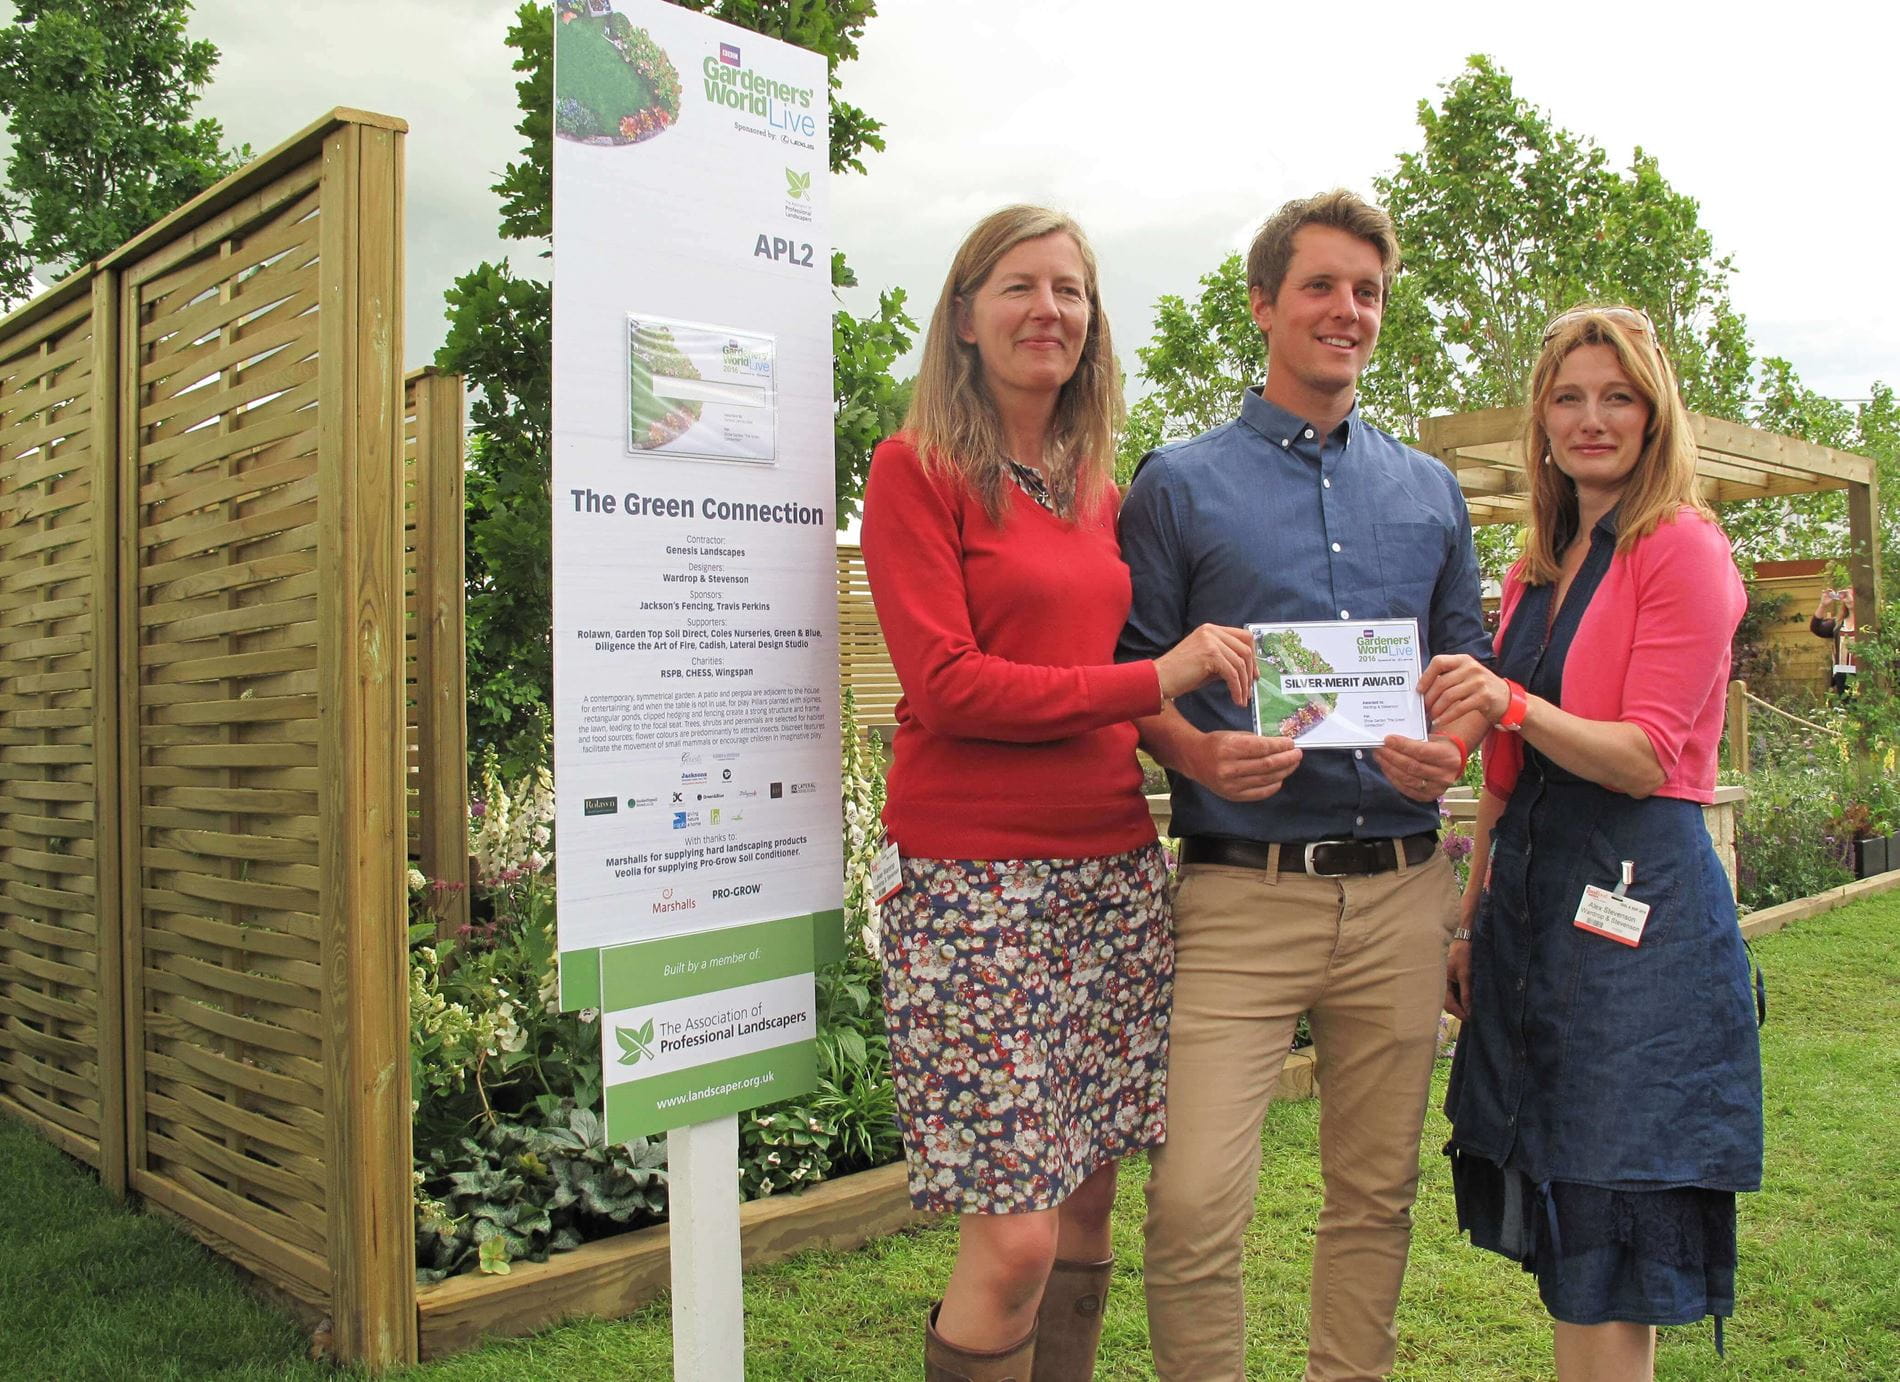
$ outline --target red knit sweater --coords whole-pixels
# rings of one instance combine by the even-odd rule
[[[1013,486],[1007,523],[992,524],[979,500],[958,481],[927,476],[913,447],[901,436],[881,443],[873,457],[863,510],[862,549],[878,616],[902,688],[884,821],[905,857],[968,859],[1073,858],[1122,853],[1155,839],[1143,795],[1132,719],[1160,710],[1159,680],[1153,662],[1113,663],[1113,653],[1130,605],[1130,580],[1117,545],[1114,492],[1074,523],[1055,517]]]

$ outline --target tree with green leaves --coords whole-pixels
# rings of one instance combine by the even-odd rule
[[[1548,318],[1580,301],[1619,301],[1646,308],[1680,370],[1690,407],[1740,419],[1746,411],[1751,363],[1743,321],[1729,300],[1730,260],[1716,255],[1694,199],[1669,187],[1654,159],[1639,150],[1625,175],[1589,139],[1563,130],[1515,92],[1510,77],[1481,55],[1443,87],[1442,103],[1420,102],[1421,147],[1401,155],[1395,172],[1374,182],[1397,227],[1406,265],[1387,302],[1379,347],[1361,382],[1360,400],[1368,415],[1401,436],[1415,436],[1424,415],[1521,403]],[[1154,343],[1138,352],[1153,392],[1133,409],[1123,464],[1159,439],[1188,435],[1231,417],[1238,389],[1262,374],[1262,346],[1249,314],[1243,260],[1234,254],[1201,280],[1197,299],[1161,298]]]
[[[476,754],[495,749],[506,775],[521,775],[545,759],[551,700],[551,433],[550,286],[544,281],[518,276],[506,262],[483,264],[457,279],[446,295],[450,328],[435,364],[465,377],[473,393],[467,477],[469,743]],[[842,526],[855,511],[874,443],[900,424],[907,391],[889,378],[889,366],[908,349],[915,324],[905,313],[902,289],[882,293],[876,315],[859,318],[840,310],[834,316],[838,520]],[[826,55],[830,74],[830,164],[832,173],[864,172],[864,153],[884,148],[880,123],[839,97],[838,66],[854,58],[864,26],[876,14],[873,0],[683,0],[684,6]],[[522,153],[492,188],[502,199],[500,233],[549,255],[552,224],[552,8],[528,2],[519,9],[506,41],[515,50]],[[833,287],[857,283],[841,255],[833,255]]]
[[[1117,480],[1127,484],[1140,458],[1162,442],[1198,434],[1234,417],[1241,388],[1263,377],[1263,339],[1251,316],[1243,256],[1235,253],[1199,279],[1200,293],[1191,301],[1169,293],[1157,300],[1154,340],[1136,351],[1151,391],[1131,407],[1117,452]]]
[[[1580,301],[1621,301],[1647,310],[1681,375],[1690,409],[1874,455],[1892,446],[1884,411],[1872,405],[1859,417],[1806,389],[1785,360],[1754,361],[1743,319],[1729,298],[1732,263],[1716,253],[1694,199],[1671,188],[1654,159],[1638,149],[1627,172],[1618,172],[1592,141],[1558,127],[1522,97],[1491,59],[1475,56],[1442,90],[1441,103],[1420,102],[1421,144],[1374,184],[1397,227],[1406,262],[1386,305],[1379,346],[1360,383],[1360,402],[1372,421],[1411,438],[1425,416],[1522,403],[1547,320]],[[1151,392],[1133,407],[1118,459],[1123,479],[1154,444],[1205,430],[1232,417],[1239,389],[1262,376],[1264,351],[1249,312],[1243,258],[1232,254],[1200,281],[1197,297],[1160,299],[1154,341],[1138,352]],[[1839,551],[1844,538],[1844,506],[1836,493],[1727,505],[1723,513],[1743,558]],[[1481,531],[1480,547],[1487,569],[1496,570],[1512,545],[1510,532]],[[1750,399],[1758,380],[1765,399]]]
[[[1739,420],[1745,415],[1752,364],[1743,321],[1728,298],[1732,261],[1716,254],[1694,199],[1671,188],[1653,159],[1639,148],[1626,175],[1612,168],[1604,151],[1587,138],[1564,130],[1515,92],[1512,80],[1487,57],[1473,56],[1459,75],[1444,85],[1441,105],[1419,102],[1422,146],[1400,156],[1397,171],[1373,184],[1399,230],[1406,268],[1365,381],[1365,404],[1401,434],[1416,435],[1421,404],[1435,411],[1460,411],[1522,403],[1549,318],[1581,301],[1620,302],[1646,309],[1680,374],[1689,408]]]
[[[215,45],[186,34],[189,0],[14,0],[14,22],[0,31],[0,105],[12,142],[0,204],[0,306],[28,295],[35,264],[61,276],[108,252],[250,158],[249,147],[223,149],[220,123],[191,113],[219,57]]]

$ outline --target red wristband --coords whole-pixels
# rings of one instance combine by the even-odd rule
[[[1440,729],[1433,731],[1429,737],[1448,740],[1458,749],[1461,759],[1461,766],[1469,761],[1469,749],[1463,740],[1458,736],[1450,731]]]
[[[1506,684],[1509,694],[1507,709],[1497,722],[1497,729],[1520,733],[1528,710],[1528,693],[1521,684],[1507,679]]]

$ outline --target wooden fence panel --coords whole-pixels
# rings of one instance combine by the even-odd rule
[[[0,1109],[183,1220],[199,1238],[332,1319],[337,1354],[376,1369],[416,1358],[409,1096],[404,829],[404,647],[413,650],[418,844],[436,876],[453,877],[464,856],[460,381],[431,374],[418,382],[406,544],[402,354],[402,121],[338,109],[0,322]]]
[[[314,1304],[327,1304],[332,1286],[325,1207],[326,1065],[333,1057],[323,1016],[319,681],[318,448],[319,244],[326,216],[319,164],[306,160],[194,241],[166,242],[123,271],[125,562],[123,637],[131,746],[122,791],[128,840],[131,1186],[216,1234],[237,1259]]]
[[[227,1255],[332,1317],[338,1353],[376,1367],[415,1358],[403,875],[402,644],[401,123],[339,111],[120,251],[119,653],[122,661],[118,798],[123,827],[128,1181]]]
[[[837,551],[837,576],[841,688],[853,690],[859,723],[866,728],[895,726],[894,706],[902,693],[879,627],[860,550],[855,544],[840,544]]]
[[[109,1185],[122,1179],[122,1112],[119,1089],[116,936],[102,936],[98,903],[101,876],[95,763],[99,702],[101,635],[111,645],[110,602],[102,598],[100,546],[111,534],[99,511],[101,452],[109,449],[109,428],[103,427],[93,298],[84,283],[69,286],[61,306],[19,331],[0,336],[0,1109],[24,1119],[67,1152],[105,1171]]]
[[[431,884],[440,933],[451,936],[468,922],[465,553],[463,446],[463,390],[461,378],[426,368],[407,377],[404,442],[405,724],[408,853]]]

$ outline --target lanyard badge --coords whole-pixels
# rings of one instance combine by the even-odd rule
[[[1586,886],[1574,922],[1577,927],[1631,947],[1638,945],[1651,909],[1650,905],[1627,896],[1627,889],[1633,881],[1634,861],[1624,860],[1621,864],[1621,878],[1612,891],[1595,885]]]
[[[874,857],[870,874],[868,911],[871,928],[875,933],[882,930],[882,906],[903,889],[902,866],[896,843],[887,841]]]
[[[898,848],[894,842],[887,842],[874,858],[871,871],[870,890],[873,901],[881,905],[897,894],[903,887],[901,863]]]

